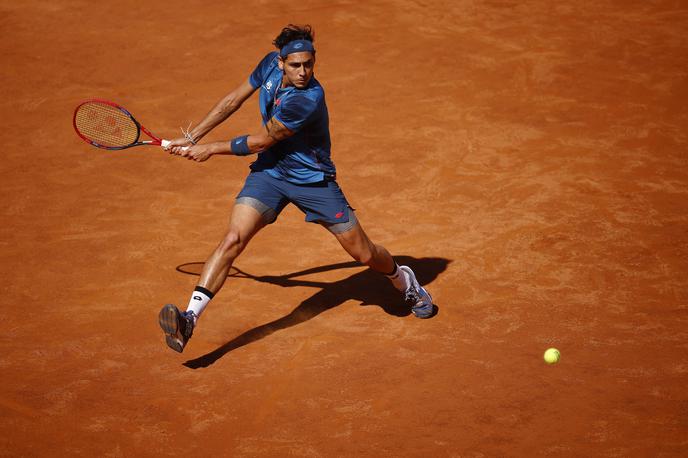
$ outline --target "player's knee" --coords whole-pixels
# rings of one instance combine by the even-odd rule
[[[234,256],[238,255],[241,250],[242,246],[241,238],[238,232],[234,230],[230,230],[225,236],[218,248],[223,256]]]
[[[354,258],[359,262],[365,265],[369,265],[373,261],[374,255],[372,247],[368,245],[361,248],[354,254]]]

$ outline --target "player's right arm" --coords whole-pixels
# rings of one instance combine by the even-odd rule
[[[201,122],[190,131],[189,135],[193,142],[188,137],[182,137],[172,140],[171,144],[168,148],[177,154],[176,148],[192,145],[191,144],[197,142],[218,125],[227,119],[232,114],[239,109],[244,102],[254,93],[257,88],[254,88],[248,80],[247,80],[220,100],[204,118]]]
[[[194,144],[219,124],[225,120],[234,112],[239,109],[243,102],[255,92],[260,87],[270,70],[276,66],[277,53],[273,51],[267,54],[256,67],[245,82],[218,102],[215,106],[198,125],[191,130],[186,137],[179,138],[172,141],[171,153],[178,154],[182,153],[182,147]],[[190,137],[193,141],[189,140]]]

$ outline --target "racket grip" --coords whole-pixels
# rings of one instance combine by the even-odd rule
[[[162,139],[161,141],[161,145],[163,149],[165,149],[172,143],[168,140]],[[183,147],[182,150],[185,151],[189,149],[189,147]]]

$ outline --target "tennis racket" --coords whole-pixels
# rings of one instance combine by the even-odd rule
[[[167,140],[161,139],[152,133],[135,119],[132,114],[123,107],[113,102],[99,99],[92,99],[81,102],[75,109],[73,119],[73,126],[78,136],[86,142],[96,147],[109,150],[120,150],[136,146],[145,145],[161,146],[165,148],[171,143]],[[142,130],[151,140],[141,140],[141,134]]]

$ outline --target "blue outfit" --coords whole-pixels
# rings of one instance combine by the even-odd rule
[[[283,73],[278,66],[278,52],[271,52],[264,57],[249,77],[250,84],[259,91],[259,103],[263,124],[274,118],[295,134],[280,141],[267,150],[259,153],[256,161],[250,165],[251,172],[237,198],[237,202],[253,206],[263,215],[267,223],[272,223],[287,204],[293,203],[306,214],[306,221],[325,224],[334,232],[342,232],[355,225],[355,217],[344,195],[335,180],[336,169],[330,157],[331,144],[329,130],[329,119],[323,88],[313,76],[304,90],[293,87],[281,88]]]
[[[331,144],[329,130],[329,118],[323,88],[313,76],[304,90],[293,87],[281,88],[283,73],[278,66],[278,52],[271,52],[264,57],[250,76],[249,81],[253,88],[259,88],[259,105],[264,125],[273,117],[296,134],[279,142],[267,150],[259,154],[257,161],[250,166],[253,171],[265,171],[273,177],[282,178],[297,184],[318,182],[335,176],[336,170],[330,158]]]

